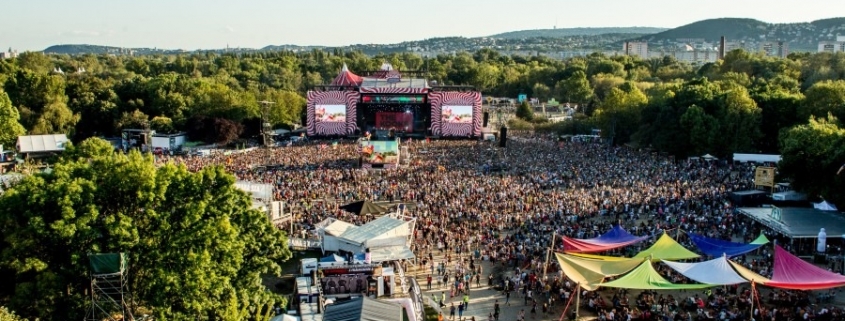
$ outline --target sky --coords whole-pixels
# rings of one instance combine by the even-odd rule
[[[22,51],[39,51],[56,44],[84,44],[193,50],[197,49],[242,48],[260,48],[270,45],[315,45],[338,46],[357,44],[384,44],[451,36],[477,37],[518,30],[584,27],[624,27],[637,26],[673,28],[704,19],[727,17],[751,18],[773,23],[805,22],[834,17],[833,0],[710,0],[704,1],[670,0],[430,0],[417,1],[347,0],[298,1],[288,0],[244,0],[240,1],[198,0],[9,0],[2,5],[4,13],[0,23],[0,49],[12,48]]]

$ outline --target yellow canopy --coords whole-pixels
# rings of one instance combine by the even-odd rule
[[[563,272],[568,278],[577,283],[583,288],[590,291],[596,290],[606,277],[620,275],[628,272],[637,267],[644,260],[638,258],[634,259],[626,258],[612,261],[591,259],[564,254],[558,253],[554,253],[561,267]]]
[[[764,285],[770,281],[769,279],[762,276],[754,272],[735,262],[727,260],[740,276],[754,283],[760,284],[764,284]]]
[[[649,248],[637,254],[634,258],[649,258],[653,261],[662,260],[677,260],[697,258],[700,256],[699,255],[685,248],[667,234],[665,233]]]

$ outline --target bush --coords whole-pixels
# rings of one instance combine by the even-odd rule
[[[509,120],[508,121],[508,126],[510,130],[528,131],[533,130],[534,130],[534,124],[528,121],[518,118],[513,118]]]
[[[527,121],[531,121],[534,117],[534,113],[532,108],[528,102],[527,101],[523,101],[517,108],[515,113],[516,117]]]

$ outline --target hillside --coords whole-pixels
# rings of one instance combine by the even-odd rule
[[[667,28],[643,27],[607,27],[603,28],[572,28],[550,29],[543,29],[527,30],[507,32],[489,36],[489,38],[506,39],[550,38],[562,38],[574,36],[592,36],[608,34],[646,34],[644,35],[654,34],[668,30]]]
[[[67,44],[63,45],[53,45],[42,51],[47,54],[66,54],[70,55],[87,54],[112,54],[116,55],[127,54],[145,55],[150,54],[174,54],[187,52],[183,50],[169,50],[153,48],[123,48],[119,47],[95,45],[81,44]]]
[[[811,22],[775,24],[752,19],[740,18],[720,18],[700,21],[640,38],[642,40],[646,40],[651,44],[666,44],[673,43],[680,39],[701,39],[707,42],[716,43],[721,36],[725,36],[727,41],[740,43],[752,44],[763,41],[786,41],[792,50],[810,50],[814,51],[819,41],[832,40],[838,35],[845,35],[845,18],[835,18],[819,20]]]

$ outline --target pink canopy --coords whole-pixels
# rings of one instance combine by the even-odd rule
[[[572,253],[592,253],[605,251],[633,244],[642,241],[648,237],[638,237],[630,234],[619,225],[615,225],[611,230],[597,237],[589,239],[576,239],[563,236],[564,251]]]
[[[344,62],[342,69],[332,82],[331,84],[337,86],[358,86],[363,82],[363,78],[349,71],[347,66]]]
[[[831,288],[845,286],[845,276],[825,270],[807,262],[791,254],[775,244],[773,275],[770,282],[766,283],[767,286],[779,288],[801,290],[814,290]]]

